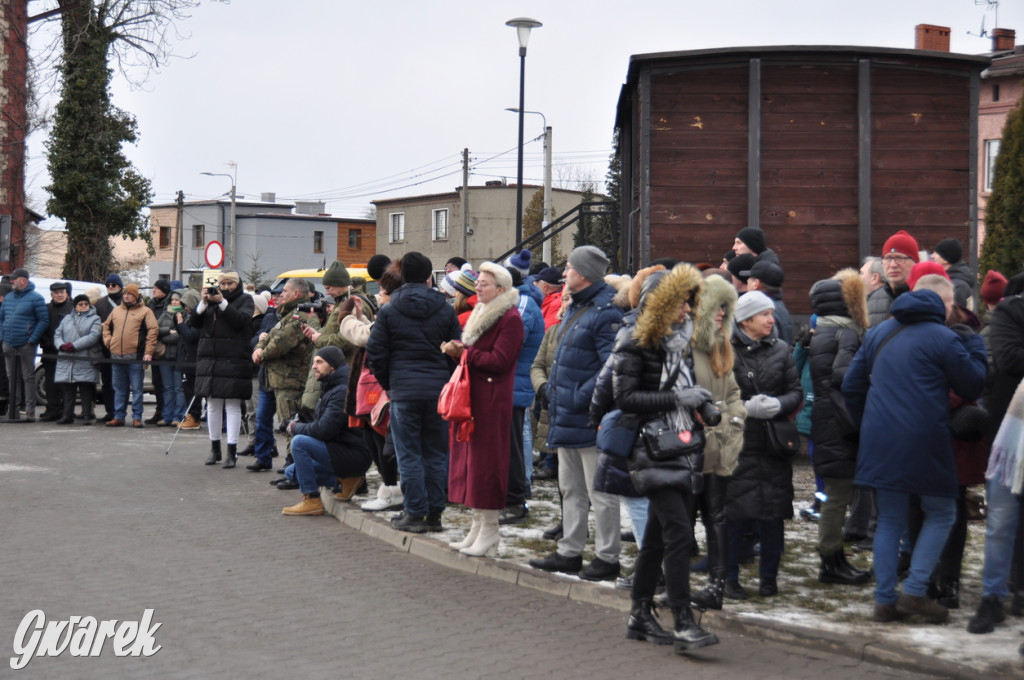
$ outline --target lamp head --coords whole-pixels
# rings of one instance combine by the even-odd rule
[[[519,17],[506,22],[507,26],[515,27],[517,30],[517,35],[520,48],[520,56],[525,55],[526,50],[529,39],[530,33],[533,28],[541,27],[542,23],[533,19],[524,17]]]

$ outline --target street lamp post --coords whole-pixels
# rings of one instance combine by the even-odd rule
[[[522,111],[522,113],[540,115],[543,121],[544,129],[544,152],[545,156],[544,171],[544,201],[542,221],[542,230],[547,228],[553,216],[551,187],[552,173],[552,128],[546,124],[546,116],[540,111]],[[551,239],[547,239],[543,242],[542,251],[542,260],[547,263],[552,264]],[[505,108],[506,111],[518,113],[522,110],[515,108]]]
[[[201,172],[202,175],[211,176],[223,176],[231,179],[230,204],[230,264],[229,266],[237,270],[237,243],[236,220],[236,176],[224,173]],[[237,165],[233,163],[229,164],[235,169],[237,175]]]
[[[525,60],[530,33],[532,29],[542,26],[541,22],[529,18],[521,17],[507,21],[506,25],[516,28],[519,45],[520,67],[518,140],[517,190],[515,244],[519,244],[522,240],[523,146],[524,142],[524,99],[525,77]]]

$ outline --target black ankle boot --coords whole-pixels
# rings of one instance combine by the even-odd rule
[[[951,579],[945,582],[938,588],[938,602],[949,609],[959,609],[959,579]]]
[[[688,606],[673,610],[674,620],[674,651],[679,654],[707,646],[718,644],[719,640],[716,635],[701,628],[693,619],[692,610]]]
[[[237,456],[251,456],[255,455],[255,444],[251,442],[246,448],[241,451],[237,452]]]
[[[236,467],[237,445],[229,443],[227,446],[227,454],[223,465],[222,466],[223,469],[230,469]]]
[[[215,441],[211,441],[211,453],[205,463],[207,465],[214,465],[220,461],[222,456],[221,449],[221,443],[219,439]]]
[[[645,640],[654,644],[664,645],[673,644],[673,635],[662,628],[654,615],[652,608],[652,600],[648,598],[634,600],[627,625],[627,639],[640,640]]]
[[[822,583],[848,585],[860,585],[868,582],[871,576],[869,572],[860,570],[847,563],[842,548],[835,553],[828,555],[821,555],[821,563],[818,580]]]
[[[699,609],[709,609],[718,610],[722,609],[723,603],[725,583],[723,577],[719,576],[712,576],[709,580],[708,586],[703,590],[698,593],[691,595],[691,602],[693,606]]]

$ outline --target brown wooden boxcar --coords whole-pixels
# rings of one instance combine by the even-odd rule
[[[929,251],[941,238],[956,237],[964,243],[965,259],[973,266],[976,249],[976,201],[977,113],[980,72],[990,63],[988,57],[902,49],[811,46],[720,49],[631,56],[627,81],[621,92],[617,119],[623,163],[621,255],[625,269],[633,270],[656,257],[669,256],[693,262],[720,262],[740,228],[750,225],[762,228],[786,271],[785,300],[795,314],[810,314],[807,292],[813,283],[845,266],[859,267],[863,257],[879,253],[886,238],[902,228],[908,231]]]

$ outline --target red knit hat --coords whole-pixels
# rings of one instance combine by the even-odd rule
[[[942,266],[935,262],[930,261],[926,261],[915,264],[908,275],[907,282],[908,287],[913,290],[915,285],[920,278],[926,275],[941,275],[950,281],[950,277]]]
[[[916,262],[920,262],[919,255],[919,247],[917,242],[910,234],[903,230],[901,230],[890,236],[883,246],[882,255],[888,254],[893,252],[902,254],[912,258]]]
[[[982,300],[989,304],[997,304],[1002,298],[1007,282],[1007,278],[997,271],[989,270],[986,274],[980,290],[980,296]]]

